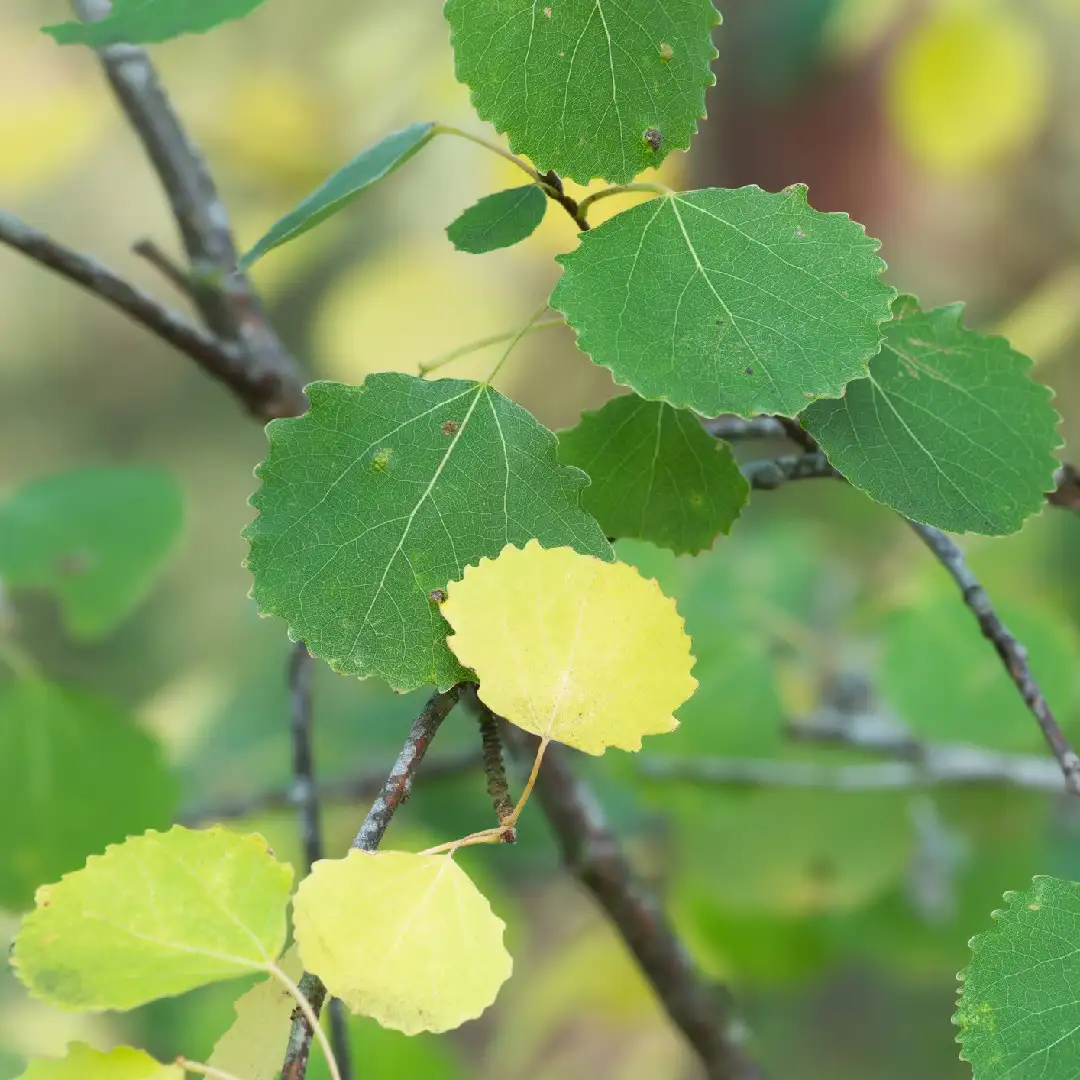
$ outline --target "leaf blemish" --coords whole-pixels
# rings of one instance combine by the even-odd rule
[[[753,367],[747,367],[744,371],[744,375],[753,376]]]
[[[552,17],[552,11],[551,7],[544,7],[544,13],[545,17],[549,19]]]
[[[387,468],[392,452],[390,448],[382,448],[374,455],[371,466],[372,471],[377,473],[383,471]]]
[[[806,233],[800,229],[796,229],[794,234],[796,239],[802,239],[806,238]]]
[[[643,138],[646,144],[654,151],[659,150],[661,146],[663,137],[661,131],[658,129],[650,127],[644,131]]]
[[[447,420],[442,425],[442,430],[443,434],[449,436],[454,434],[457,432],[459,425],[457,421],[451,420]]]
[[[659,54],[662,61],[666,63],[672,59],[674,55],[674,50],[667,42],[661,42],[659,49]]]
[[[444,589],[436,588],[431,591],[428,595],[429,601],[434,604],[439,605],[445,602],[447,598],[447,593]]]

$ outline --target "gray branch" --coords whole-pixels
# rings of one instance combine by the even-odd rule
[[[756,490],[774,490],[788,482],[807,479],[843,479],[830,464],[822,452],[813,452],[752,461],[741,464],[740,469],[752,488]]]

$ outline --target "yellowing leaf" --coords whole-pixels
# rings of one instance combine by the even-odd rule
[[[66,1056],[61,1059],[39,1059],[31,1061],[18,1080],[183,1080],[184,1072],[179,1065],[159,1063],[141,1050],[121,1046],[104,1053],[82,1043],[71,1043]]]
[[[1030,20],[998,3],[967,3],[939,8],[916,28],[895,53],[887,82],[887,105],[898,139],[913,158],[929,169],[956,174],[975,172],[1003,156],[1018,152],[1033,139],[1045,116],[1048,66],[1044,43]]]
[[[88,1010],[129,1009],[159,997],[178,994],[215,981],[270,968],[284,945],[286,907],[292,879],[292,867],[276,862],[260,835],[241,836],[219,827],[195,831],[176,826],[165,834],[152,831],[108,848],[103,856],[90,856],[85,867],[36,892],[37,909],[26,917],[15,941],[13,961],[18,976],[36,996],[62,1007]]]
[[[344,860],[321,860],[301,884],[294,901],[294,929],[305,968],[320,976],[332,994],[342,999],[352,1011],[373,1017],[383,1026],[412,1034],[424,1031],[445,1032],[479,1016],[492,1002],[511,972],[512,961],[503,944],[504,922],[492,913],[489,902],[450,856],[352,850]]]
[[[462,581],[450,583],[442,612],[455,631],[446,641],[462,663],[477,672],[482,700],[498,714],[530,732],[599,755],[609,746],[638,751],[643,735],[670,732],[678,725],[672,713],[696,690],[690,641],[673,601],[630,566],[581,555],[568,548],[545,550],[533,539],[521,550],[508,545],[495,560],[482,559],[478,566],[466,567]]]
[[[288,1040],[291,1014],[296,1007],[295,999],[276,976],[269,976],[241,995],[234,1004],[236,1019],[217,1041],[207,1065],[246,1080],[278,1080]],[[296,945],[283,955],[277,966],[295,983],[299,981],[303,970]]]

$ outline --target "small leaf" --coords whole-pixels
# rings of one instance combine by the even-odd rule
[[[61,45],[78,44],[100,47],[122,42],[132,44],[161,42],[183,34],[205,32],[224,22],[241,18],[259,6],[262,0],[171,0],[112,0],[111,10],[106,18],[93,22],[70,21],[44,27],[44,32],[50,35]]]
[[[292,868],[275,860],[260,835],[241,836],[219,827],[196,832],[176,826],[166,833],[150,832],[107,849],[105,855],[89,857],[85,867],[36,892],[37,909],[25,918],[14,944],[13,964],[19,977],[35,996],[65,1008],[89,1010],[128,1009],[220,980],[270,968],[285,942],[285,910],[292,880]]]
[[[695,553],[710,548],[719,533],[727,534],[747,501],[749,487],[727,445],[708,435],[695,415],[660,402],[647,402],[633,394],[614,398],[599,411],[585,413],[577,427],[559,433],[559,459],[584,470],[593,482],[582,494],[582,505],[595,516],[608,537],[644,539],[678,553]]]
[[[869,377],[848,384],[841,399],[815,402],[800,417],[833,464],[856,487],[908,517],[951,531],[1001,535],[1019,531],[1026,517],[1039,511],[1054,483],[1057,414],[1050,405],[1051,391],[1029,379],[1030,359],[1013,350],[1003,338],[981,336],[961,325],[962,304],[921,312],[913,297],[898,298],[895,320],[885,327],[885,346],[871,362]]]
[[[534,539],[521,550],[508,545],[497,558],[467,567],[462,580],[450,583],[442,612],[456,632],[447,641],[462,663],[477,672],[482,699],[493,711],[535,735],[556,740],[591,754],[601,754],[609,746],[638,751],[643,735],[671,732],[678,725],[672,713],[694,693],[698,683],[690,674],[695,659],[674,602],[626,563],[605,563],[565,548],[545,550]]]
[[[182,529],[183,506],[181,490],[167,473],[141,468],[84,468],[29,482],[0,504],[0,578],[8,587],[40,589],[56,596],[68,627],[78,638],[93,638],[109,632],[132,611],[149,589],[178,540]]]
[[[305,967],[319,975],[333,995],[341,998],[352,1011],[375,1018],[381,1025],[408,1033],[447,1031],[479,1016],[490,1005],[511,972],[512,961],[503,944],[504,922],[494,915],[487,900],[451,856],[393,852],[368,853],[352,849],[344,860],[320,860],[300,885],[294,901],[295,932]]]
[[[542,189],[533,183],[484,197],[458,217],[447,229],[448,238],[458,250],[478,254],[514,245],[530,236],[542,222],[547,206],[547,198]]]
[[[686,150],[705,111],[705,91],[715,80],[709,67],[717,54],[710,36],[720,17],[708,0],[642,0],[538,3],[527,0],[447,0],[444,11],[450,24],[457,79],[469,86],[478,115],[509,135],[511,149],[532,159],[541,173],[552,169],[582,184],[597,176],[623,184],[647,168],[658,166],[672,149]]]
[[[243,994],[234,1004],[236,1019],[217,1041],[207,1065],[244,1080],[278,1080],[288,1042],[291,1014],[296,1008],[296,1001],[276,976],[268,976]],[[277,965],[293,983],[299,982],[303,968],[296,945],[286,952]]]
[[[107,1052],[102,1052],[82,1043],[70,1043],[65,1057],[61,1059],[34,1059],[16,1080],[183,1080],[185,1073],[179,1065],[159,1063],[141,1050],[123,1046],[116,1047]]]
[[[962,1058],[972,1064],[975,1080],[1074,1080],[1080,1053],[1080,1007],[1075,989],[1080,982],[1080,884],[1051,877],[1036,877],[1028,893],[1006,893],[1007,908],[993,913],[996,925],[971,939],[972,963],[962,975],[962,988],[954,1021],[959,1027]]]
[[[309,386],[310,411],[302,417],[269,424],[270,454],[258,471],[263,485],[251,501],[260,514],[245,532],[252,546],[248,561],[259,611],[288,619],[291,634],[342,673],[383,678],[397,691],[433,683],[444,688],[468,675],[445,645],[447,626],[431,595],[484,555],[495,556],[504,545],[536,537],[553,546],[563,544],[608,559],[612,551],[597,523],[579,508],[579,492],[588,478],[556,461],[556,438],[527,412],[485,384],[453,380],[426,381],[399,373],[371,374],[360,388],[320,381]]]
[[[159,744],[119,709],[103,700],[33,679],[0,686],[0,810],[0,906],[17,911],[31,906],[35,888],[83,865],[88,852],[98,851],[132,833],[169,824],[177,799],[177,784],[165,766]]]
[[[412,124],[386,136],[379,142],[365,150],[333,174],[272,227],[239,261],[239,270],[244,271],[269,251],[298,237],[337,212],[366,188],[385,177],[407,161],[430,141],[437,132],[435,123],[422,122]]]
[[[849,380],[866,375],[868,361],[878,351],[894,292],[878,278],[885,265],[876,254],[879,244],[844,214],[822,214],[807,205],[807,188],[799,184],[774,195],[755,187],[693,191],[658,198],[618,214],[582,236],[578,250],[557,257],[565,270],[550,300],[577,332],[579,347],[643,397],[693,409],[703,415],[775,413],[794,417],[814,398],[839,395]]]

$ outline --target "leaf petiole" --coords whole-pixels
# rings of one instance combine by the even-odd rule
[[[625,193],[640,192],[652,193],[658,195],[670,196],[675,193],[672,189],[663,184],[639,182],[625,184],[614,185],[587,196],[578,203],[578,210],[582,217],[586,217],[590,206],[601,199]]]
[[[419,366],[419,372],[422,377],[462,357],[516,337],[522,333],[519,329],[504,331],[457,347]],[[565,322],[560,316],[550,319],[533,322],[525,329],[527,334],[552,327],[565,326]]]
[[[178,1057],[175,1062],[183,1071],[209,1077],[213,1080],[241,1080],[235,1075],[220,1069],[202,1063],[194,1062],[182,1057]]]
[[[458,848],[483,844],[511,842],[514,837],[515,831],[512,825],[508,824],[502,825],[472,833],[458,840],[447,842],[419,852],[418,855],[431,855],[447,853],[452,855]]]
[[[513,827],[519,818],[533,790],[546,749],[550,742],[550,738],[545,736],[540,741],[531,771],[522,793],[513,811],[503,824],[508,827]]]
[[[482,137],[453,126],[436,123],[433,130],[433,134],[445,134],[459,137],[483,147],[493,153],[511,162],[530,176],[532,180],[547,189],[548,186],[541,175],[525,161],[497,144]]]
[[[535,327],[543,314],[549,308],[546,302],[535,312],[524,326],[514,334],[506,349],[485,381],[488,385],[492,384],[494,379],[519,342]]]
[[[323,1051],[332,1080],[342,1080],[335,1056],[325,1033],[313,1008],[305,995],[283,970],[275,964],[270,964],[267,971],[278,980],[294,999],[304,1015],[310,1028]]]

